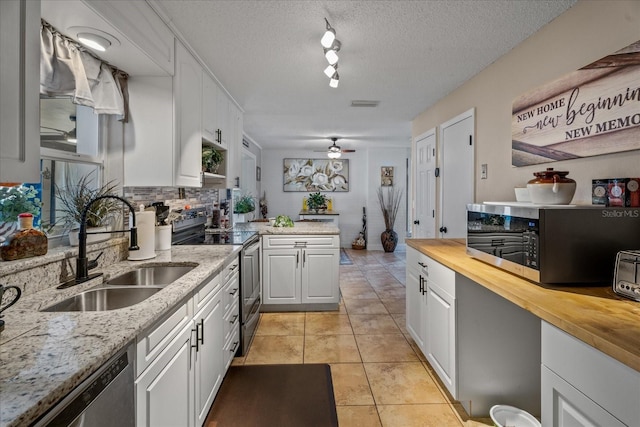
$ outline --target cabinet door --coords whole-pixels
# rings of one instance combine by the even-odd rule
[[[203,307],[203,309],[194,316],[194,326],[197,330],[198,343],[195,355],[195,391],[196,425],[201,426],[204,422],[222,381],[224,364],[222,351],[224,344],[223,310],[220,291]]]
[[[136,381],[135,385],[136,395],[136,426],[160,427],[194,426],[193,394],[191,337],[193,325],[189,324],[181,332]]]
[[[228,119],[229,111],[229,100],[224,90],[218,87],[217,90],[216,102],[215,121],[214,125],[219,132],[219,143],[224,147],[228,147],[228,130],[229,117]]]
[[[338,270],[339,266],[339,249],[303,249],[302,254],[301,303],[339,303],[339,274]]]
[[[621,427],[626,426],[604,409],[567,382],[543,365],[542,370],[542,425],[552,427],[598,427],[602,426],[613,427]]]
[[[217,96],[218,89],[216,84],[212,78],[208,73],[203,72],[202,89],[202,138],[211,143],[217,143],[216,111],[217,107]]]
[[[300,303],[301,299],[300,294],[300,279],[301,251],[297,249],[271,249],[263,251],[263,287],[262,292],[264,304],[289,304]]]
[[[423,353],[426,353],[425,347],[426,329],[426,315],[427,311],[426,298],[426,286],[424,282],[424,278],[413,268],[407,265],[406,280],[406,326],[411,336]],[[407,255],[407,263],[409,257]]]
[[[227,107],[228,108],[226,132],[227,136],[223,141],[227,148],[226,170],[227,184],[228,188],[238,187],[239,183],[239,178],[241,170],[241,154],[242,132],[239,128],[240,124],[240,111],[235,104],[229,101]]]
[[[428,308],[427,317],[427,325],[426,356],[428,360],[454,398],[458,397],[455,384],[455,299],[441,288],[429,279],[427,279],[427,304]]]
[[[2,35],[0,40],[0,96],[2,103],[0,107],[0,182],[20,182],[35,183],[40,181],[39,85],[40,41],[39,36],[40,14],[40,0],[2,0],[0,4],[0,31]]]
[[[201,161],[202,139],[201,123],[202,109],[202,69],[200,65],[181,43],[176,41],[176,71],[174,79],[175,83],[174,93],[176,105],[175,109],[176,123],[175,166],[175,186],[201,187]]]

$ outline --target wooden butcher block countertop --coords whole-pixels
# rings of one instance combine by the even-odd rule
[[[531,282],[470,257],[466,252],[464,240],[454,239],[407,239],[405,243],[424,254],[481,285],[540,318],[572,335],[635,370],[640,372],[640,303],[620,297],[614,293],[611,286],[588,287],[574,286],[555,286],[541,285]]]

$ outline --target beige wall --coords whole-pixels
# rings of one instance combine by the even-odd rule
[[[515,200],[513,187],[524,185],[533,177],[532,173],[550,167],[571,172],[569,176],[577,181],[577,189],[573,203],[591,203],[591,180],[596,178],[640,176],[640,151],[623,153],[516,168],[511,166],[511,113],[512,101],[524,92],[545,84],[618,50],[640,39],[640,0],[624,1],[585,0],[577,2],[574,6],[459,88],[416,117],[412,125],[413,138],[472,107],[476,107],[476,171],[475,200],[479,202],[491,200]],[[488,164],[488,179],[480,180],[480,166],[484,163]]]

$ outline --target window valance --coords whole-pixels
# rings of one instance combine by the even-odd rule
[[[110,114],[122,116],[121,120],[126,122],[128,118],[128,107],[127,74],[96,57],[81,45],[60,33],[45,21],[41,19],[40,93],[49,96],[71,96],[74,103],[93,108],[96,114]]]

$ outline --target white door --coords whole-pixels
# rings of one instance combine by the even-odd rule
[[[412,236],[416,238],[432,238],[436,237],[436,221],[435,217],[436,191],[435,179],[436,157],[436,134],[434,128],[416,138],[416,167],[415,206],[413,222]]]
[[[441,166],[440,173],[441,178],[440,193],[441,200],[440,229],[440,236],[444,238],[466,238],[466,205],[474,201],[474,163],[475,127],[474,110],[472,109],[440,125]]]

